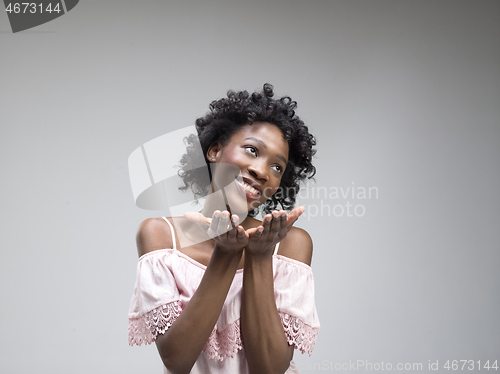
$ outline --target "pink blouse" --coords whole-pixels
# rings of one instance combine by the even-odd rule
[[[158,335],[165,332],[180,314],[194,294],[207,268],[176,249],[174,230],[169,221],[163,218],[169,224],[172,234],[173,248],[153,251],[141,256],[138,263],[135,287],[129,309],[129,345],[152,344]],[[319,326],[314,300],[314,283],[312,269],[304,263],[276,254],[277,248],[273,257],[274,289],[276,304],[288,342],[304,353],[311,354],[315,344]],[[243,283],[243,269],[237,270],[216,324],[202,352],[192,369],[191,374],[229,373],[249,373],[241,338],[240,325],[241,294]],[[299,373],[292,370],[293,364],[286,373]]]

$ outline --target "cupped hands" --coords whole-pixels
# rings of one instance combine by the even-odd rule
[[[184,218],[195,223],[211,238],[215,240],[216,244],[222,249],[228,252],[239,252],[245,249],[246,253],[254,255],[262,255],[271,254],[276,244],[285,238],[288,232],[292,227],[294,223],[305,210],[304,206],[300,206],[287,213],[283,210],[278,211],[276,210],[264,217],[262,224],[257,227],[253,227],[246,230],[241,226],[237,215],[232,215],[227,211],[222,211],[217,210],[213,213],[212,218],[205,217],[202,213],[196,212],[185,212]]]

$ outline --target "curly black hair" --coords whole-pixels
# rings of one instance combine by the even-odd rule
[[[277,192],[264,203],[260,208],[266,214],[271,212],[281,205],[281,209],[288,210],[293,209],[300,186],[300,182],[313,177],[317,170],[312,163],[312,158],[315,154],[316,139],[309,133],[308,128],[304,123],[295,113],[297,103],[288,96],[274,98],[273,85],[265,83],[262,91],[250,94],[246,91],[228,91],[227,97],[212,102],[209,107],[210,111],[203,117],[196,119],[196,127],[199,139],[193,134],[186,138],[188,152],[181,157],[179,174],[185,185],[179,188],[185,190],[190,187],[196,196],[206,195],[209,191],[209,185],[199,179],[199,174],[191,171],[194,162],[195,148],[199,141],[208,167],[209,162],[206,156],[208,149],[214,142],[219,141],[224,147],[239,127],[257,122],[267,122],[279,127],[289,145],[289,154],[288,163],[281,180],[280,187]],[[255,209],[248,214],[253,217],[258,214],[258,209]]]

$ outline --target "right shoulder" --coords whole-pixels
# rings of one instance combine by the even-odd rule
[[[170,226],[165,222],[163,218],[148,218],[139,225],[136,236],[136,240],[139,258],[140,257],[145,254],[156,250],[168,248],[173,248],[172,237]]]

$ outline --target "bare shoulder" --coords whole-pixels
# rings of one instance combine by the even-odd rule
[[[169,225],[161,218],[148,218],[139,225],[136,236],[136,240],[139,257],[145,254],[156,250],[168,248],[172,248],[173,246],[171,233]]]
[[[313,243],[311,238],[309,234],[305,230],[296,227],[292,227],[280,244],[278,254],[285,256],[304,263],[311,266],[313,247]]]

